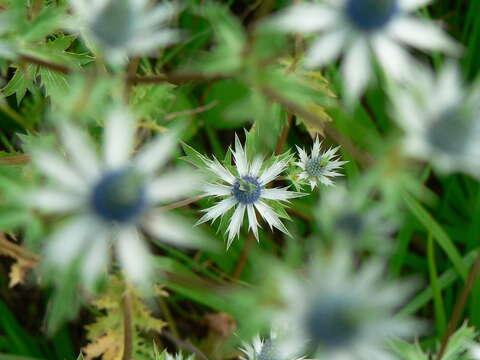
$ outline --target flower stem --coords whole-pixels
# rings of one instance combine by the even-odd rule
[[[232,279],[236,280],[240,278],[241,274],[246,263],[247,262],[249,253],[255,239],[253,232],[249,232],[242,251],[237,262],[236,266],[232,275]]]
[[[288,136],[291,126],[293,119],[293,115],[288,113],[286,122],[283,127],[275,150],[275,155],[279,155],[283,152]]]
[[[472,288],[475,281],[480,271],[480,251],[478,251],[477,256],[475,262],[472,266],[466,282],[456,302],[453,310],[452,315],[448,324],[446,332],[442,340],[440,349],[437,355],[436,360],[441,360],[444,354],[450,337],[455,330],[465,307],[467,300]]]
[[[228,78],[228,77],[222,74],[209,74],[189,72],[183,73],[175,73],[167,75],[145,76],[141,76],[131,75],[127,77],[127,81],[133,84],[150,84],[163,83],[167,82],[173,84],[183,84],[187,82],[196,81],[209,81],[222,80]]]
[[[205,196],[206,195],[200,195],[179,201],[163,206],[158,209],[162,210],[170,210],[186,206],[199,200]]]
[[[123,297],[122,302],[123,314],[124,336],[124,343],[122,360],[133,360],[133,335],[134,329],[132,321],[132,308],[133,308],[131,295],[129,289],[127,289]]]
[[[66,66],[56,63],[51,62],[25,54],[21,54],[23,55],[20,55],[20,60],[40,66],[58,72],[65,74],[70,74],[72,71],[72,69]]]

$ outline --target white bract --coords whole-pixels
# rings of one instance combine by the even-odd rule
[[[469,355],[471,356],[472,360],[480,360],[480,345],[479,345],[475,343],[475,344],[472,345],[469,350]]]
[[[179,38],[179,31],[165,27],[166,22],[172,18],[178,9],[171,3],[149,6],[149,0],[71,0],[72,5],[79,19],[79,26],[86,39],[92,41],[106,56],[106,60],[113,64],[120,64],[125,63],[129,55],[137,55],[148,54],[159,47],[163,47],[176,42]]]
[[[282,337],[279,337],[275,331],[272,331],[269,338],[261,338],[258,334],[254,337],[251,343],[243,343],[243,347],[240,348],[243,354],[239,357],[243,360],[302,360],[304,357],[299,357],[294,355],[284,356],[279,352],[278,347],[278,343],[282,341]]]
[[[397,78],[403,78],[415,64],[403,46],[409,45],[422,50],[443,51],[456,55],[461,49],[432,22],[411,15],[417,8],[428,4],[430,0],[324,0],[315,5],[305,3],[292,6],[274,18],[274,25],[281,30],[302,33],[321,33],[306,54],[306,66],[321,66],[333,61],[343,52],[344,56],[342,67],[344,86],[348,100],[356,99],[365,89],[372,75],[372,60],[375,59],[383,67],[387,74]]]
[[[292,330],[279,345],[282,353],[312,350],[318,359],[341,360],[390,360],[397,359],[386,349],[386,341],[396,337],[408,337],[418,335],[419,323],[412,319],[394,315],[398,308],[404,304],[412,289],[412,283],[387,283],[383,280],[384,276],[383,263],[373,260],[365,263],[358,268],[352,252],[337,248],[327,255],[313,258],[306,279],[299,278],[286,270],[277,275],[281,302],[284,306],[280,311],[278,309],[274,324],[288,324]]]
[[[168,170],[159,176],[155,175],[168,161],[177,141],[177,134],[172,130],[158,137],[129,159],[134,144],[135,126],[125,109],[120,108],[111,112],[105,124],[103,155],[100,159],[88,136],[72,124],[63,121],[59,127],[61,139],[66,151],[67,159],[56,153],[39,148],[32,151],[32,159],[37,168],[51,180],[52,184],[27,194],[26,200],[31,206],[47,213],[72,215],[48,240],[45,250],[45,259],[49,268],[61,270],[78,263],[81,275],[86,284],[90,287],[107,267],[111,245],[115,248],[116,256],[128,279],[136,283],[148,281],[151,271],[150,255],[139,228],[144,229],[154,237],[176,245],[198,245],[199,237],[193,232],[190,224],[175,216],[152,208],[156,204],[176,200],[192,193],[202,180],[190,170]]]
[[[308,180],[312,191],[318,184],[318,182],[328,186],[335,185],[331,178],[342,176],[342,174],[337,172],[347,161],[338,160],[338,156],[337,152],[340,147],[331,148],[324,152],[321,152],[321,143],[317,137],[315,141],[310,155],[307,154],[305,150],[298,147],[297,148],[301,160],[295,164],[303,170],[299,175],[299,179],[304,180]]]
[[[219,203],[203,211],[207,213],[199,220],[198,224],[219,218],[235,206],[227,231],[228,231],[227,249],[231,244],[234,238],[239,235],[240,230],[246,211],[248,217],[249,227],[258,241],[258,230],[259,224],[256,214],[256,210],[271,228],[274,227],[287,234],[289,233],[281,221],[280,216],[267,202],[272,201],[284,201],[301,196],[301,193],[289,191],[287,187],[283,188],[266,188],[268,184],[279,176],[286,168],[288,161],[284,160],[275,161],[269,167],[263,168],[263,159],[257,156],[251,163],[247,160],[247,156],[237,136],[235,136],[235,151],[232,151],[236,170],[235,175],[216,159],[212,160],[202,157],[207,169],[218,178],[218,182],[206,184],[204,188],[205,195],[223,198]]]
[[[432,163],[440,172],[449,173],[456,171],[461,171],[479,177],[480,173],[480,87],[475,87],[467,91],[463,88],[459,71],[456,65],[450,63],[444,66],[438,76],[428,69],[416,72],[409,82],[403,87],[397,86],[392,89],[391,97],[393,101],[395,112],[395,119],[405,132],[404,149],[411,156]]]

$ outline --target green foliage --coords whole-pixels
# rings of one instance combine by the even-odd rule
[[[471,327],[464,323],[450,338],[442,359],[449,360],[471,360],[472,358],[469,352],[470,347],[473,345],[477,336],[477,332]],[[393,343],[391,345],[401,360],[427,360],[436,355],[424,352],[418,343],[411,344],[403,342]]]
[[[0,0],[0,70],[2,77],[0,107],[0,241],[6,241],[12,248],[0,245],[0,360],[60,360],[101,358],[105,360],[121,360],[125,345],[124,328],[124,300],[128,294],[132,303],[133,352],[135,360],[192,360],[178,351],[204,351],[207,359],[220,360],[237,357],[237,344],[266,329],[272,314],[257,310],[265,305],[281,307],[277,302],[278,285],[264,280],[278,261],[293,272],[302,275],[314,249],[337,245],[337,233],[325,233],[325,221],[335,223],[334,210],[322,208],[325,186],[287,204],[271,200],[264,201],[286,222],[291,238],[262,224],[258,242],[249,240],[246,221],[227,253],[224,249],[225,236],[233,208],[212,225],[198,225],[217,247],[194,251],[155,241],[146,234],[155,269],[154,282],[161,285],[147,294],[126,283],[117,265],[118,257],[111,246],[114,264],[92,290],[82,287],[76,261],[61,271],[52,271],[41,262],[49,235],[68,219],[63,213],[46,215],[32,209],[25,195],[36,186],[49,185],[30,162],[33,147],[39,144],[62,155],[64,151],[54,140],[58,123],[71,121],[91,136],[94,149],[101,150],[106,116],[112,107],[121,103],[136,116],[135,151],[157,134],[181,128],[181,142],[167,167],[190,163],[208,181],[213,179],[205,164],[214,157],[234,173],[232,150],[235,135],[239,136],[251,161],[256,154],[265,158],[264,169],[278,160],[288,161],[288,168],[272,186],[306,192],[310,189],[299,177],[296,146],[309,149],[315,136],[319,136],[325,147],[341,145],[341,159],[346,161],[341,182],[349,192],[347,208],[353,211],[358,191],[362,198],[361,213],[379,206],[398,227],[386,240],[388,246],[366,246],[362,240],[351,246],[359,264],[366,258],[379,256],[388,263],[384,276],[393,281],[413,276],[420,285],[413,297],[398,311],[398,316],[416,316],[430,325],[431,331],[414,340],[392,341],[389,347],[402,360],[426,360],[436,357],[464,286],[471,286],[471,293],[457,323],[463,323],[448,341],[443,360],[472,360],[466,351],[477,342],[480,325],[480,279],[468,279],[479,252],[480,216],[480,187],[478,181],[466,175],[437,173],[428,162],[420,163],[407,158],[400,147],[403,136],[392,118],[388,76],[371,85],[355,106],[345,108],[341,66],[334,62],[321,69],[305,69],[304,60],[311,36],[284,35],[265,26],[263,20],[290,5],[288,1],[185,1],[169,24],[182,30],[179,43],[131,58],[124,66],[113,67],[92,49],[96,48],[78,25],[70,0]],[[462,74],[471,84],[478,83],[480,64],[480,2],[455,0],[434,2],[421,10],[417,16],[444,21],[444,28],[465,48],[460,60]],[[210,198],[193,198],[164,210],[186,215],[192,225],[214,201]],[[439,72],[447,61],[439,54],[413,54]],[[209,322],[209,315],[229,314],[235,326],[225,321]],[[165,350],[178,350],[174,356]]]

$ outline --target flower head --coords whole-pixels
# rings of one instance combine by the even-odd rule
[[[382,264],[374,260],[369,261],[357,269],[351,252],[334,248],[333,253],[313,259],[306,281],[282,272],[282,281],[279,281],[282,301],[286,306],[277,313],[276,323],[289,323],[292,329],[290,336],[284,338],[280,346],[282,352],[291,352],[295,349],[309,350],[318,357],[332,360],[381,359],[395,359],[386,349],[386,341],[397,336],[414,336],[419,328],[417,322],[411,319],[394,316],[396,310],[404,302],[411,291],[411,283],[384,283]]]
[[[432,23],[409,14],[430,1],[422,0],[324,0],[319,4],[301,4],[292,6],[273,19],[273,25],[282,30],[304,33],[322,33],[309,49],[306,60],[306,66],[321,66],[334,60],[343,52],[345,53],[342,69],[346,92],[349,99],[356,99],[367,86],[372,74],[372,59],[375,58],[388,74],[402,79],[412,67],[412,61],[407,52],[401,45],[406,44],[423,50],[434,51],[445,51],[451,53],[458,53],[460,48]]]
[[[297,148],[300,157],[300,161],[296,163],[303,171],[299,174],[299,179],[304,179],[309,181],[312,191],[319,182],[325,185],[330,186],[334,184],[331,178],[342,176],[338,171],[346,161],[338,160],[337,153],[339,147],[331,148],[324,152],[320,151],[321,147],[321,143],[317,137],[315,141],[310,155],[307,154],[305,150],[298,147]]]
[[[32,191],[25,199],[34,208],[50,213],[73,215],[51,236],[45,249],[47,265],[60,269],[80,261],[80,270],[83,278],[88,285],[92,285],[97,277],[107,266],[109,254],[109,246],[114,245],[117,257],[130,281],[139,282],[147,281],[150,273],[150,256],[139,229],[145,229],[155,237],[179,245],[195,245],[195,241],[199,239],[181,219],[152,208],[159,203],[168,202],[183,197],[194,191],[200,180],[198,176],[186,170],[171,170],[157,177],[156,172],[164,166],[176,144],[176,133],[172,130],[166,134],[158,137],[129,159],[135,131],[133,122],[124,109],[115,109],[108,118],[105,125],[103,156],[100,160],[89,138],[78,128],[72,124],[64,122],[59,125],[60,136],[67,153],[67,159],[53,152],[39,148],[33,150],[32,159],[37,168],[52,181],[52,185]]]
[[[358,187],[348,191],[344,185],[339,185],[334,188],[330,188],[322,193],[321,200],[315,213],[318,225],[323,238],[335,242],[340,242],[350,247],[357,248],[368,248],[377,252],[387,252],[391,247],[391,242],[389,236],[396,228],[395,224],[391,221],[386,208],[383,204],[375,202],[368,198],[369,192],[362,187]]]
[[[92,1],[82,0],[73,0],[72,4],[77,15],[79,16],[84,35],[102,50],[106,55],[108,61],[114,64],[120,64],[125,62],[128,55],[139,55],[150,52],[160,46],[170,45],[179,39],[179,31],[164,27],[165,23],[176,13],[176,7],[170,3],[149,7],[147,0],[96,0]]]
[[[462,171],[478,177],[480,166],[480,124],[478,120],[478,115],[480,108],[480,88],[473,88],[470,92],[463,89],[458,68],[452,64],[447,64],[437,77],[427,69],[416,72],[414,77],[404,87],[397,87],[392,93],[395,112],[395,119],[405,132],[404,147],[406,152],[411,156],[430,162],[440,171],[446,173],[457,171]]]
[[[282,341],[275,331],[271,331],[270,337],[266,338],[261,338],[259,335],[255,336],[251,343],[244,343],[242,348],[239,349],[244,353],[241,357],[242,360],[301,360],[304,358],[293,355],[288,356],[284,356],[279,352],[278,347],[278,342]]]
[[[256,210],[260,214],[270,227],[274,227],[287,234],[287,230],[280,219],[280,215],[268,204],[269,201],[280,202],[301,196],[302,194],[290,191],[286,188],[267,188],[268,184],[279,176],[287,166],[288,160],[275,160],[270,166],[263,168],[263,158],[257,157],[250,163],[247,158],[246,153],[236,135],[235,140],[235,151],[232,151],[235,163],[235,168],[233,173],[216,159],[211,160],[204,157],[202,159],[209,171],[217,178],[216,182],[206,184],[204,188],[205,195],[223,198],[219,203],[203,211],[207,213],[199,220],[198,224],[219,218],[231,209],[235,208],[228,227],[228,236],[227,247],[229,247],[234,238],[239,235],[245,212],[247,212],[249,227],[258,240],[258,230],[259,224],[257,219]]]

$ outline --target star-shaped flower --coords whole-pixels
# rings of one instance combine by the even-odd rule
[[[140,55],[152,52],[157,48],[169,45],[178,41],[180,31],[165,27],[166,22],[172,18],[178,9],[172,3],[150,6],[148,0],[72,0],[72,5],[79,19],[79,26],[87,41],[93,41],[93,45],[98,47],[105,55],[107,61],[113,64],[121,64],[125,63],[129,55]]]
[[[158,137],[129,159],[133,146],[135,130],[134,123],[126,110],[122,108],[111,112],[105,124],[103,154],[100,159],[88,136],[71,123],[62,122],[59,127],[62,142],[66,150],[67,159],[57,153],[38,148],[32,152],[32,160],[36,166],[53,184],[33,191],[25,197],[31,206],[44,212],[71,216],[48,240],[45,250],[45,258],[49,269],[62,271],[69,266],[78,265],[83,280],[90,286],[107,267],[111,245],[115,248],[117,258],[128,278],[137,283],[147,281],[151,273],[150,255],[141,232],[142,228],[155,237],[177,245],[199,245],[199,238],[189,223],[178,217],[155,209],[155,205],[184,197],[194,192],[201,180],[192,170],[168,170],[157,176],[157,172],[166,164],[177,142],[175,131],[171,130],[166,134]]]
[[[300,158],[300,161],[295,164],[303,170],[299,175],[299,180],[308,180],[312,191],[319,182],[325,185],[330,186],[335,185],[331,178],[342,176],[342,173],[337,172],[347,161],[338,160],[338,156],[337,152],[340,147],[330,148],[326,152],[321,152],[321,143],[317,137],[315,141],[310,155],[307,154],[305,150],[297,146]]]
[[[236,135],[235,140],[235,151],[232,151],[235,163],[235,169],[234,174],[224,166],[216,159],[211,160],[204,157],[202,159],[210,172],[217,178],[216,182],[207,184],[204,188],[205,195],[223,198],[220,202],[207,209],[203,210],[206,214],[198,221],[199,224],[207,221],[214,220],[227,213],[230,209],[235,208],[227,230],[228,234],[227,249],[231,244],[234,238],[239,235],[240,230],[246,211],[248,218],[249,228],[257,239],[259,223],[257,219],[256,210],[271,228],[274,227],[287,234],[287,230],[280,219],[283,215],[277,213],[267,202],[284,202],[303,195],[297,192],[290,191],[286,188],[268,188],[267,185],[278,177],[285,170],[288,160],[276,160],[269,166],[264,169],[262,157],[255,157],[252,162],[248,161],[246,153]]]
[[[372,63],[374,59],[381,65],[388,75],[398,78],[403,78],[412,70],[413,60],[403,46],[408,45],[425,51],[442,51],[452,54],[459,54],[460,47],[431,22],[411,15],[416,9],[429,3],[429,0],[324,0],[314,4],[305,3],[292,6],[273,19],[273,25],[282,30],[303,33],[321,33],[306,54],[306,65],[310,67],[321,66],[334,61],[343,51],[344,55],[342,67],[344,86],[348,100],[356,99],[366,87],[372,75]]]

